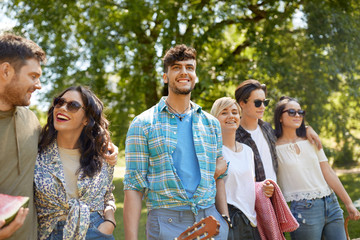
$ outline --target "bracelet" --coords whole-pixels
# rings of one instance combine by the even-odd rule
[[[116,225],[114,221],[108,219],[104,219],[104,222],[107,222],[105,221],[112,223],[112,224],[114,227],[115,229],[116,227]]]
[[[106,207],[104,211],[108,209],[112,209],[115,214],[115,212],[116,210],[114,206],[110,205],[106,206]]]
[[[223,218],[227,223],[230,229],[231,228],[233,227],[231,221],[231,219],[227,216],[224,214],[222,216]]]

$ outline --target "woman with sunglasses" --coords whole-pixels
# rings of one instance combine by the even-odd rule
[[[240,122],[240,126],[237,130],[236,135],[236,140],[249,146],[250,146],[254,153],[255,173],[256,181],[262,181],[266,179],[271,179],[275,181],[277,180],[276,175],[278,166],[278,162],[275,148],[276,138],[273,130],[270,124],[261,120],[268,105],[270,100],[266,98],[267,89],[265,84],[261,84],[256,80],[251,79],[243,82],[238,86],[235,92],[235,99],[240,106],[242,111],[242,116]],[[310,141],[314,141],[321,147],[320,141],[316,133],[310,128],[308,128],[308,137]]]
[[[224,158],[229,165],[228,174],[224,179],[225,185],[225,189],[218,189],[218,192],[226,192],[226,200],[228,204],[229,216],[234,226],[230,229],[228,239],[233,240],[239,239],[246,240],[254,240],[261,239],[257,226],[257,222],[255,208],[255,177],[253,156],[253,152],[250,147],[235,140],[235,133],[240,124],[240,108],[234,99],[227,97],[222,97],[214,102],[210,113],[219,120],[221,128],[223,142],[223,146],[222,150]],[[269,183],[263,185],[263,191],[266,197],[271,197],[275,187]],[[219,185],[218,188],[223,188],[223,185]],[[217,194],[216,198],[221,197]]]
[[[114,188],[112,184],[114,168],[104,161],[107,153],[107,147],[110,141],[110,135],[108,129],[108,122],[103,113],[103,104],[89,89],[79,86],[68,88],[55,98],[53,103],[48,112],[48,120],[41,133],[38,156],[35,168],[34,184],[35,188],[35,202],[38,214],[39,230],[39,239],[114,239],[112,234],[116,225],[114,216],[115,208],[115,201],[112,192]]]
[[[335,173],[330,166],[327,158],[324,153],[323,149],[319,150],[306,139],[306,135],[304,121],[305,113],[296,99],[288,97],[282,97],[276,106],[274,115],[275,133],[277,137],[276,150],[279,158],[278,181],[286,201],[291,203],[291,209],[292,213],[300,225],[298,229],[290,233],[292,239],[323,239],[346,240],[346,236],[344,226],[343,212],[340,207],[334,192],[338,195],[345,205],[351,219],[356,220],[360,219],[360,214],[353,204],[349,196]]]

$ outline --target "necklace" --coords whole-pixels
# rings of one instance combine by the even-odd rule
[[[171,106],[167,101],[166,99],[165,101],[166,105],[170,108],[171,112],[177,117],[178,117],[181,122],[182,120],[185,116],[186,115],[182,116],[190,107],[190,103],[189,106],[181,113],[178,112],[172,107]]]

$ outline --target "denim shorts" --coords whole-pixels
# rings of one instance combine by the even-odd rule
[[[90,224],[88,230],[86,234],[86,240],[94,240],[99,239],[110,240],[114,240],[114,238],[112,234],[105,234],[99,231],[98,228],[99,225],[104,222],[104,221],[101,215],[97,212],[92,212],[90,215]],[[66,221],[59,221],[50,235],[47,239],[50,240],[62,240],[63,238],[63,229],[65,225]]]
[[[147,240],[171,240],[179,236],[183,232],[190,226],[204,218],[208,216],[213,216],[220,224],[219,234],[213,238],[217,240],[226,240],[228,235],[229,228],[226,221],[222,217],[213,205],[206,209],[201,209],[198,211],[198,215],[194,215],[191,210],[180,211],[165,209],[156,209],[149,211],[146,226],[146,230]]]
[[[300,225],[298,229],[290,233],[292,240],[319,240],[323,239],[328,240],[346,240],[346,235],[344,225],[343,212],[339,205],[336,195],[333,193],[325,197],[308,200],[292,201],[291,204],[291,211],[293,215],[296,219]]]

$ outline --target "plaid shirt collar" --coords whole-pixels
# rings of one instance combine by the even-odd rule
[[[164,96],[160,99],[160,100],[157,106],[157,110],[160,111],[158,112],[165,111],[165,108],[168,112],[169,111],[165,101],[168,98]],[[202,109],[202,107],[191,101],[190,102],[191,106],[196,112],[201,113]]]

